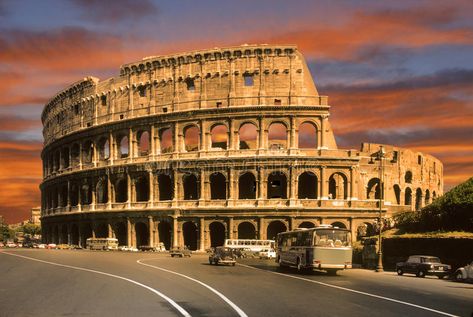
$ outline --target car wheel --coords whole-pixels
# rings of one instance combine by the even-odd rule
[[[424,278],[426,274],[425,275],[425,271],[421,270],[419,270],[416,275],[417,277]]]
[[[403,275],[404,271],[403,273],[403,270],[400,268],[397,269],[397,274],[399,275]]]
[[[461,272],[457,272],[455,276],[455,280],[457,281],[461,281],[463,280],[463,276]]]

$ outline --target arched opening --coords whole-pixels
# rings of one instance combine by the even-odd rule
[[[77,225],[75,224],[74,223],[71,227],[71,244],[74,245],[79,245],[79,230]]]
[[[287,183],[286,176],[284,173],[280,172],[273,172],[268,176],[267,189],[267,198],[270,199],[274,199],[279,198],[286,199],[287,197]]]
[[[80,148],[78,144],[74,144],[71,149],[71,153],[72,165],[74,167],[79,165],[80,161],[79,156],[80,158]]]
[[[195,200],[199,199],[198,192],[198,185],[196,176],[192,174],[187,174],[183,176],[184,196],[184,200]]]
[[[127,136],[122,136],[119,140],[119,148],[118,150],[120,159],[121,158],[125,158],[129,156],[129,141]]]
[[[430,191],[427,189],[425,193],[425,205],[426,205],[430,204]]]
[[[314,173],[310,172],[304,172],[299,176],[298,181],[298,198],[301,199],[315,199],[317,198],[318,186],[318,181],[317,177]]]
[[[396,204],[399,205],[401,204],[401,190],[399,186],[400,185],[395,184],[393,187],[395,197],[396,201]]]
[[[412,191],[408,186],[405,190],[405,205],[410,205],[408,206],[412,205]]]
[[[115,225],[115,236],[118,241],[119,246],[123,245],[127,246],[127,227],[126,223],[122,222],[120,222]]]
[[[136,201],[139,202],[144,202],[149,200],[149,184],[148,177],[144,176],[142,176],[137,179],[135,183]]]
[[[70,202],[71,206],[77,206],[79,202],[79,186],[75,184],[74,183],[71,187],[70,196]]]
[[[83,158],[83,163],[91,163],[93,158],[94,153],[94,149],[93,142],[91,141],[86,141],[83,146],[83,154],[82,152]]]
[[[173,198],[173,184],[170,176],[165,174],[159,174],[158,177],[159,197],[160,202],[161,201],[172,200]]]
[[[255,177],[252,173],[248,172],[247,172],[239,176],[239,199],[256,199],[256,181]]]
[[[100,179],[97,184],[96,190],[97,194],[97,203],[107,203],[108,201],[108,190],[107,181],[104,179]]]
[[[346,229],[346,225],[344,223],[340,222],[335,222],[331,224],[333,227],[343,228]]]
[[[312,123],[310,122],[304,122],[299,126],[298,139],[299,144],[299,148],[317,148],[317,130],[316,126]]]
[[[83,184],[81,188],[81,205],[90,205],[92,201],[92,189],[90,185],[88,184]]]
[[[217,172],[210,175],[210,180],[211,198],[212,200],[217,199],[226,199],[226,179],[224,175],[220,173]]]
[[[405,183],[412,183],[412,172],[410,171],[406,171],[405,176]]]
[[[268,148],[271,150],[275,150],[286,149],[287,147],[287,129],[285,125],[281,123],[273,123],[269,126],[268,133]]]
[[[184,132],[185,150],[188,152],[194,151],[198,151],[199,149],[199,128],[196,126],[190,126],[186,128],[185,128]]]
[[[61,169],[60,162],[60,151],[56,151],[54,155],[54,162],[55,170],[59,170]]]
[[[211,147],[214,149],[227,149],[228,130],[226,126],[222,124],[219,124],[214,126],[211,130],[211,143],[212,143]]]
[[[416,195],[415,210],[420,210],[422,206],[422,191],[419,187],[416,191]]]
[[[138,150],[139,156],[147,156],[149,153],[149,149],[150,141],[149,132],[147,131],[141,131],[137,134],[138,140]]]
[[[63,148],[61,157],[62,161],[62,164],[63,168],[68,168],[70,166],[69,149],[70,148],[67,147]]]
[[[437,195],[435,191],[433,191],[432,198],[434,201],[437,197]]]
[[[330,176],[329,181],[329,198],[332,199],[347,199],[347,182],[346,177],[344,174],[340,173],[335,173]]]
[[[286,226],[282,221],[276,220],[277,221],[273,221],[268,225],[267,230],[267,239],[274,240],[276,240],[277,234],[283,232],[287,231],[287,227]]]
[[[255,239],[257,238],[256,234],[256,230],[254,225],[250,222],[245,221],[245,222],[240,223],[238,226],[238,239]]]
[[[169,153],[173,152],[173,142],[172,137],[173,139],[172,131],[170,128],[160,129],[160,145],[161,153]]]
[[[159,240],[159,241],[163,243],[167,251],[171,248],[171,244],[172,230],[170,223],[166,221],[162,221],[158,224]]]
[[[115,202],[120,203],[127,202],[128,198],[127,179],[125,178],[121,178],[116,182],[115,189]]]
[[[61,188],[60,193],[60,207],[65,207],[67,206],[68,198],[68,190],[67,185],[63,185]]]
[[[379,178],[373,178],[369,180],[367,187],[367,199],[372,199],[370,200],[376,199],[380,199],[380,185],[379,187],[380,182]]]
[[[223,246],[225,239],[225,226],[220,222],[212,222],[209,227],[210,233],[211,247]]]
[[[106,224],[102,223],[103,224],[99,224],[96,226],[95,237],[98,238],[107,238],[108,236],[108,227]]]
[[[90,223],[87,223],[83,225],[81,229],[81,237],[82,245],[81,245],[84,249],[86,246],[86,241],[87,239],[92,237],[92,227]]]
[[[139,222],[135,224],[136,241],[136,245],[137,247],[144,246],[148,246],[149,244],[149,232],[148,227],[145,223],[141,222]]]
[[[196,225],[192,222],[185,222],[183,225],[183,229],[184,245],[188,247],[191,250],[197,250],[198,230]]]
[[[256,149],[257,147],[257,141],[258,133],[257,128],[254,124],[250,123],[246,123],[242,125],[241,124],[239,131],[239,149]]]
[[[99,152],[99,159],[101,160],[105,160],[109,159],[110,155],[110,149],[109,142],[107,138],[102,138],[99,142],[98,148]]]
[[[302,222],[298,227],[299,228],[314,228],[315,226],[316,225],[312,222],[306,221]]]
[[[361,224],[357,227],[357,240],[361,240],[361,238],[375,235],[376,233],[376,231],[372,223],[366,223],[368,222]]]

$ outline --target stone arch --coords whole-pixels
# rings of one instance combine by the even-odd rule
[[[399,205],[401,204],[401,190],[399,185],[395,184],[394,186],[393,184],[393,189],[396,201],[396,204]]]
[[[433,191],[432,196],[432,200],[433,200],[437,199],[437,195],[436,191]]]
[[[91,140],[87,140],[83,145],[82,154],[83,163],[91,163],[93,158],[94,152],[94,145],[92,141]]]
[[[279,220],[274,220],[269,223],[267,227],[267,239],[274,240],[276,240],[277,234],[283,232],[287,231],[287,227],[285,223]]]
[[[99,140],[98,145],[99,159],[101,160],[105,160],[109,159],[110,155],[110,149],[109,142],[108,138],[107,138],[104,137]]]
[[[412,183],[412,177],[413,179],[412,172],[410,171],[406,171],[404,179],[405,179],[405,183],[410,183],[408,184]]]
[[[59,202],[59,206],[62,207],[66,207],[68,203],[68,189],[67,185],[62,185],[60,188],[60,198],[61,198]]]
[[[329,179],[329,198],[334,199],[347,199],[347,179],[346,175],[340,172],[336,172],[331,175]]]
[[[372,199],[370,200],[376,199],[380,199],[381,192],[380,189],[380,182],[379,178],[373,178],[369,180],[367,187],[367,199]]]
[[[96,190],[97,196],[97,203],[107,203],[108,201],[108,187],[107,180],[103,178],[97,182]]]
[[[95,231],[95,237],[98,238],[107,238],[108,236],[108,228],[107,224],[103,223],[99,223],[101,224],[97,224]]]
[[[184,174],[183,177],[184,196],[184,200],[195,200],[199,199],[197,177],[193,174]]]
[[[334,227],[342,228],[347,229],[347,225],[344,222],[338,221],[334,222],[331,225]]]
[[[172,228],[170,223],[166,221],[160,221],[158,225],[159,239],[159,241],[163,243],[166,249],[168,250],[172,247],[171,246]]]
[[[246,122],[240,125],[238,136],[239,134],[239,149],[257,149],[258,136],[258,132],[257,127],[256,125],[250,122]]]
[[[92,202],[92,186],[88,183],[84,183],[86,184],[82,184],[80,192],[81,196],[80,198],[81,202],[81,205],[90,205]]]
[[[412,204],[412,192],[411,188],[407,187],[406,186],[405,193],[405,197],[404,201],[405,203],[403,204],[411,206]]]
[[[190,221],[183,223],[183,230],[184,246],[186,246],[191,250],[197,250],[198,230],[198,229],[195,223],[191,221]]]
[[[149,181],[147,176],[140,176],[136,179],[135,184],[135,189],[136,197],[135,197],[137,202],[145,202],[149,200]]]
[[[144,246],[148,246],[149,244],[149,234],[148,225],[140,221],[140,222],[135,223],[136,247]]]
[[[270,199],[276,198],[287,199],[287,179],[286,175],[282,172],[278,171],[274,171],[276,172],[273,172],[268,175],[267,184],[267,198]]]
[[[138,155],[141,156],[147,156],[150,152],[150,135],[148,131],[146,130],[142,130],[137,133],[138,147]]]
[[[228,130],[227,126],[221,123],[217,123],[211,127],[210,134],[211,132],[211,147],[214,149],[221,149],[226,150],[228,147]]]
[[[70,197],[70,202],[71,206],[77,206],[79,203],[79,187],[77,184],[73,183],[71,186]]]
[[[125,136],[119,136],[118,141],[119,139],[118,146],[118,152],[119,158],[125,158],[129,156],[129,141],[128,136],[124,135]]]
[[[314,123],[309,121],[305,121],[299,125],[298,134],[298,140],[299,148],[313,148],[311,149],[317,148],[317,127]]]
[[[159,198],[159,201],[173,200],[173,183],[170,175],[164,174],[159,174],[158,177]]]
[[[287,149],[288,148],[287,143],[287,127],[285,123],[279,121],[275,121],[270,124],[268,130],[268,149],[273,150]]]
[[[125,222],[119,222],[115,224],[114,233],[115,231],[115,237],[117,238],[119,246],[120,245],[127,245],[127,226]]]
[[[248,221],[242,221],[238,226],[238,239],[256,239],[257,235],[256,234],[256,229],[253,223],[252,223]]]
[[[123,203],[128,201],[128,182],[126,177],[124,177],[117,180],[115,186],[115,202],[119,203]]]
[[[223,246],[224,244],[226,234],[225,225],[218,221],[214,221],[209,225],[210,237],[210,246],[212,247]]]
[[[316,227],[316,223],[315,225],[312,221],[305,221],[301,222],[298,226],[298,228],[312,228]]]
[[[318,188],[318,181],[317,177],[313,172],[307,171],[299,175],[298,180],[298,199],[315,199],[317,198]]]
[[[415,206],[415,210],[420,210],[422,206],[422,190],[419,188],[417,188],[416,191],[416,197]]]
[[[245,172],[239,176],[238,185],[239,183],[239,199],[256,199],[256,178],[253,173],[249,172]]]
[[[69,148],[67,146],[62,149],[62,153],[61,157],[62,163],[63,168],[68,168],[70,167]]]
[[[76,143],[72,145],[71,152],[72,166],[74,167],[79,165],[80,161],[79,156],[80,158],[80,148],[79,144]]]
[[[430,204],[431,200],[430,202],[431,197],[430,199],[430,192],[428,188],[425,192],[425,205],[426,205]]]
[[[226,184],[226,180],[225,176],[221,173],[217,172],[214,173],[210,175],[210,180],[211,198],[212,200],[217,199],[226,199],[226,189],[227,185]]]
[[[200,146],[199,140],[200,132],[199,128],[195,125],[192,124],[185,127],[183,131],[184,131],[184,141],[185,149],[187,152],[198,151]]]
[[[164,128],[159,131],[160,145],[161,154],[162,153],[169,153],[173,152],[173,133],[171,128]]]

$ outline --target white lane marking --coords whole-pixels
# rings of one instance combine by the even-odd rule
[[[215,289],[208,285],[198,280],[183,274],[176,272],[160,267],[153,265],[147,264],[142,262],[142,260],[146,260],[144,259],[140,259],[136,261],[139,264],[157,269],[161,270],[165,272],[171,273],[190,280],[199,284],[205,287],[214,293],[218,296],[235,310],[239,316],[244,317],[248,317],[248,315],[241,309],[229,299],[224,295]],[[147,260],[151,260],[153,259],[145,259]]]
[[[304,278],[281,273],[272,271],[265,270],[242,264],[237,265],[257,270],[259,270],[291,278],[305,281],[317,284],[342,290],[359,294],[380,299],[397,303],[417,308],[425,310],[439,314],[452,317],[458,317],[458,316],[426,307],[411,303],[398,300],[391,298],[356,290],[338,286],[331,284],[326,283]]]
[[[152,292],[161,297],[165,300],[181,313],[181,315],[187,317],[191,317],[191,315],[183,308],[170,298],[162,293],[151,287],[133,280],[120,276],[104,272],[94,270],[85,268],[56,263],[25,256],[6,252],[1,251],[0,254],[4,254],[14,256],[52,265],[62,267],[84,271],[94,273],[111,277],[127,281],[134,284],[144,288]]]

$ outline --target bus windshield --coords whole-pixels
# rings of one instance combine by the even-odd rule
[[[314,245],[324,247],[346,247],[350,246],[350,234],[348,231],[340,230],[326,229],[321,230],[316,230],[316,233],[314,237]]]

